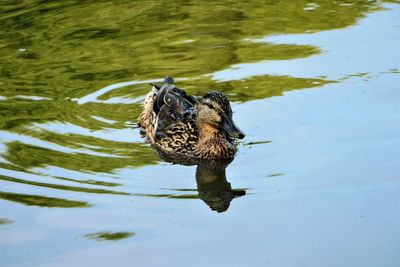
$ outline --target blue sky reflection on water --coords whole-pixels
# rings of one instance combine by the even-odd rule
[[[316,55],[306,58],[291,60],[263,61],[255,63],[234,65],[231,69],[224,70],[213,74],[213,78],[219,80],[242,79],[250,76],[257,75],[271,74],[276,75],[288,75],[296,77],[326,77],[329,79],[337,80],[359,75],[374,76],[380,75],[382,72],[399,71],[398,57],[396,56],[398,48],[400,45],[400,32],[397,25],[398,15],[396,11],[389,11],[387,12],[380,12],[372,14],[367,18],[360,20],[358,24],[345,29],[325,31],[316,33],[284,35],[268,36],[264,38],[249,40],[255,42],[263,42],[277,44],[284,44],[313,45],[318,47],[322,50],[321,54]]]
[[[400,179],[400,89],[400,57],[397,51],[400,44],[399,4],[385,4],[386,9],[367,14],[355,24],[345,28],[306,34],[267,35],[261,38],[251,38],[255,42],[313,45],[323,52],[303,58],[282,60],[268,60],[239,64],[207,74],[219,81],[251,78],[255,75],[272,75],[308,78],[323,78],[334,82],[310,89],[285,92],[280,96],[233,103],[235,121],[246,133],[246,139],[235,159],[226,170],[227,178],[233,189],[243,189],[248,194],[232,201],[228,210],[222,214],[214,212],[200,199],[183,199],[178,197],[197,195],[197,189],[194,166],[172,165],[154,160],[147,165],[115,167],[110,171],[82,171],[71,169],[66,165],[41,164],[28,168],[29,172],[0,168],[0,175],[32,182],[108,190],[129,195],[89,193],[39,186],[0,180],[0,192],[11,192],[85,202],[92,207],[71,208],[30,206],[0,199],[0,218],[11,222],[0,226],[0,266],[76,266],[84,262],[88,266],[188,266],[233,266],[400,266],[398,248],[400,244]],[[105,141],[117,140],[122,143],[136,142],[142,145],[138,129],[123,126],[112,128],[120,121],[98,114],[92,114],[95,120],[105,123],[107,127],[93,129],[77,124],[54,121],[34,122],[27,128],[32,132],[68,135],[92,136]],[[42,140],[40,136],[34,137],[4,130],[0,132],[2,157],[0,162],[13,160],[13,154],[6,158],[9,142],[18,141],[76,156],[80,153],[100,157],[120,158],[128,157],[122,144],[104,148],[98,143],[77,148],[70,144],[63,146],[56,139]],[[121,88],[121,82],[97,89],[73,102],[110,104],[100,96]],[[87,239],[86,235],[105,231],[135,233],[131,237],[115,241],[102,241]],[[134,146],[133,153],[142,152]],[[127,80],[127,86],[136,82]],[[73,160],[66,155],[65,161]]]

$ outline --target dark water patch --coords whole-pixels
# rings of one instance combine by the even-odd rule
[[[163,198],[180,199],[197,199],[199,198],[198,194],[184,194],[180,195],[174,194],[133,194],[136,196],[152,197],[155,198]]]
[[[273,141],[269,140],[265,140],[267,141],[255,141],[249,142],[242,144],[245,146],[249,146],[263,144],[271,143]]]
[[[276,173],[268,175],[267,176],[268,178],[272,178],[284,175],[283,173]]]
[[[51,208],[74,208],[91,207],[87,202],[77,201],[59,198],[47,197],[39,195],[18,194],[16,193],[4,192],[0,191],[0,199],[6,200],[22,204],[29,206],[35,206]],[[1,181],[3,176],[0,176]]]
[[[134,236],[136,234],[133,232],[109,232],[103,231],[105,232],[100,232],[84,235],[83,237],[90,239],[92,239],[98,241],[118,241],[120,240],[129,238]]]
[[[186,192],[195,192],[198,190],[194,189],[166,189],[169,190],[173,191]]]
[[[113,38],[117,37],[120,30],[117,28],[97,28],[93,27],[95,28],[79,29],[64,36],[65,39],[84,39],[103,38]]]
[[[182,199],[197,199],[205,197],[206,198],[210,195],[214,196],[217,195],[231,195],[237,197],[246,195],[246,190],[248,190],[248,188],[242,188],[244,189],[237,188],[239,189],[231,189],[228,193],[227,191],[207,190],[200,190],[200,195],[198,194],[180,194],[182,195],[176,194],[134,194],[134,196],[141,196],[146,197],[161,198]],[[197,192],[199,190],[190,190],[191,191],[195,191]],[[189,191],[189,190],[184,190],[186,191],[184,192]]]
[[[21,52],[20,57],[27,60],[34,60],[38,59],[38,54],[36,53],[30,52],[26,52],[28,53],[22,53]]]
[[[389,70],[385,72],[381,72],[381,74],[400,74],[400,69],[392,68],[394,69],[389,69]]]
[[[179,199],[198,199],[199,197],[199,195],[197,194],[183,194],[181,195],[172,195],[168,196],[168,198]]]

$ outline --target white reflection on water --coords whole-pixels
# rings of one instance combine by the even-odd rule
[[[45,123],[35,123],[31,125],[35,126],[33,128],[41,129],[59,134],[74,134],[93,137],[105,140],[112,141],[125,142],[129,143],[136,142],[142,142],[143,140],[140,136],[138,129],[128,128],[117,129],[113,128],[104,128],[100,130],[92,130],[73,124],[69,123],[53,122],[47,122]]]
[[[161,81],[159,80],[146,80],[144,81],[131,81],[118,83],[109,85],[81,98],[77,99],[76,102],[81,105],[86,103],[91,102],[103,103],[104,101],[98,99],[98,97],[118,88],[124,87],[132,85],[145,83],[156,82]]]
[[[78,99],[74,99],[77,103],[81,105],[90,102],[102,103],[111,104],[115,103],[122,104],[131,104],[143,101],[144,97],[143,96],[133,99],[118,97],[111,98],[106,100],[97,99],[101,96],[107,93],[116,89],[133,85],[140,84],[145,84],[158,82],[162,82],[164,79],[152,79],[150,80],[137,80],[118,83],[112,84],[100,89],[99,90]],[[186,78],[176,78],[175,81],[181,81],[186,80]]]
[[[105,123],[110,124],[114,124],[118,121],[102,118],[104,117],[94,116],[96,115],[91,115],[91,117],[99,121],[105,122]]]

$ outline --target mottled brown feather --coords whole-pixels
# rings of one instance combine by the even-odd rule
[[[156,134],[158,123],[160,119],[154,110],[154,103],[157,96],[157,88],[155,86],[146,96],[144,103],[144,108],[139,117],[139,125],[143,128],[150,143],[162,154],[168,155],[168,157],[203,159],[228,159],[233,157],[237,150],[237,144],[235,140],[228,138],[216,128],[205,124],[196,123],[196,119],[197,105],[195,105],[193,114],[189,114],[185,119],[180,118],[164,128],[160,137]],[[231,116],[232,112],[229,102],[226,98],[220,97],[221,93],[217,94],[208,93],[203,98],[215,102],[220,109],[227,114]]]

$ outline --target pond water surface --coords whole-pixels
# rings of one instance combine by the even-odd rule
[[[400,7],[398,1],[270,1],[230,2],[173,1],[166,3],[147,1],[5,1],[0,6],[0,266],[313,266],[400,266],[400,27]],[[213,90],[223,91],[232,101],[235,121],[246,134],[235,160],[211,182],[206,178],[210,176],[193,166],[172,165],[159,159],[139,133],[137,118],[150,81],[161,81],[166,74],[175,77],[177,86],[197,95]]]

